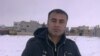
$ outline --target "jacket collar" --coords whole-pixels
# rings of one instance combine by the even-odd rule
[[[61,39],[59,41],[56,45],[57,47],[61,45],[62,43],[63,45],[66,39],[65,35],[63,34],[61,37]],[[47,40],[48,40],[48,41],[51,46],[55,46],[55,45],[51,40],[49,36]]]

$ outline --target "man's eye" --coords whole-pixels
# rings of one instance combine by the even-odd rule
[[[60,23],[64,23],[64,21],[60,21]]]
[[[52,22],[56,22],[56,20],[52,20]]]

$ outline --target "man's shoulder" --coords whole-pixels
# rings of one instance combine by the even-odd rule
[[[76,45],[75,41],[74,41],[70,39],[66,38],[65,44],[68,46],[76,46]]]
[[[27,42],[26,46],[32,48],[30,47],[34,48],[38,48],[39,45],[40,47],[40,42],[37,38],[33,37],[31,38],[27,41]]]
[[[34,37],[33,37],[29,39],[28,42],[29,43],[33,43],[38,42],[38,39]]]
[[[66,38],[66,42],[75,43],[73,40]]]
[[[29,41],[35,41],[35,39],[37,38],[33,37],[28,40]]]

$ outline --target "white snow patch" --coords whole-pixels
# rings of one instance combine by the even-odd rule
[[[29,38],[34,37],[32,36],[20,36],[16,35],[18,36],[14,35],[16,36],[12,35],[0,35],[0,56],[21,56],[22,52],[24,49]],[[100,37],[95,37],[81,36],[66,36],[66,37],[75,41],[79,48],[79,50],[82,56],[100,56]]]

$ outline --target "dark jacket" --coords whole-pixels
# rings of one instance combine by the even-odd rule
[[[65,35],[63,34],[61,37],[61,39],[57,45],[54,45],[52,41],[49,40],[48,36],[48,32],[47,28],[39,28],[39,29],[35,31],[34,35],[35,37],[28,40],[27,45],[26,43],[26,48],[24,50],[22,54],[22,56],[81,56],[77,47],[77,46],[74,41],[70,40],[71,39],[66,39]]]

